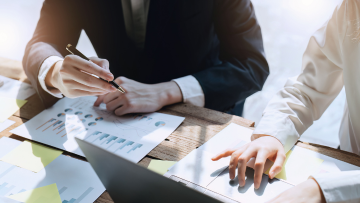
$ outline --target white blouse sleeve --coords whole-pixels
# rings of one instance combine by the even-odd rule
[[[354,22],[349,19],[349,12],[359,8],[354,0],[345,0],[336,9],[330,20],[312,36],[303,57],[303,63],[302,72],[299,76],[288,79],[284,87],[270,102],[267,106],[264,112],[261,120],[254,132],[253,139],[265,135],[275,136],[283,145],[286,151],[290,150],[305,130],[312,125],[313,121],[319,119],[324,112],[339,93],[343,86],[343,55],[346,49],[342,43],[345,37],[352,37],[347,33],[347,26]],[[313,177],[318,183],[321,188],[327,203],[352,202],[360,202],[360,171],[347,171],[336,174],[331,173],[325,174],[318,174]]]
[[[283,89],[275,95],[264,110],[262,118],[254,132],[253,139],[263,135],[268,135],[276,137],[283,145],[286,151],[290,150],[304,131],[312,125],[314,121],[320,118],[323,113],[340,92],[343,86],[342,51],[342,41],[345,35],[346,29],[345,12],[344,3],[336,9],[331,19],[312,36],[303,57],[302,73],[295,77],[288,79]]]
[[[325,174],[319,174],[312,176],[318,183],[323,193],[327,203],[356,203],[360,202],[360,171],[347,171],[343,172],[331,173]]]

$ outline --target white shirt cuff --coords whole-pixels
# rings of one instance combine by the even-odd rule
[[[327,203],[341,203],[345,202],[350,203],[360,202],[360,171],[345,171],[343,172],[331,173],[327,173],[317,174],[312,176],[318,183],[324,195],[325,199]]]
[[[292,148],[299,138],[300,136],[297,131],[294,124],[289,115],[284,113],[278,112],[266,112],[255,129],[253,133],[253,135],[268,135],[272,136],[276,138],[281,142],[284,147],[285,153],[286,153]],[[258,138],[259,137],[253,136],[254,138]]]
[[[47,92],[53,96],[58,98],[62,98],[63,96],[62,94],[48,89],[45,83],[45,79],[49,70],[56,62],[64,60],[60,57],[56,56],[51,56],[44,60],[44,61],[41,66],[39,71],[38,80],[43,90]]]
[[[205,98],[204,93],[200,84],[197,80],[196,78],[191,75],[183,77],[176,79],[172,80],[177,83],[177,84],[180,88],[182,92],[183,98],[183,102],[186,103],[201,107],[204,107],[205,103]]]

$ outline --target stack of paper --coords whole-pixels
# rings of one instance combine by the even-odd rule
[[[159,113],[135,114],[119,117],[106,110],[104,104],[99,107],[93,107],[96,97],[82,97],[74,99],[66,98],[62,99],[50,108],[45,110],[24,124],[11,131],[12,133],[61,149],[83,156],[84,156],[74,138],[77,137],[94,144],[100,147],[134,162],[138,162],[155,147],[173,132],[182,122],[185,118]]]
[[[5,77],[0,75],[1,86],[0,87],[0,124],[5,121],[12,115],[17,111],[27,102],[26,99],[34,94],[35,92],[31,85],[15,80]]]
[[[53,150],[47,147],[25,143],[10,138],[4,137],[0,139],[0,157],[4,160],[9,160],[15,164],[0,161],[0,202],[13,203],[23,202],[30,203],[81,203],[94,202],[105,190],[105,189],[95,173],[89,163],[63,155],[59,155],[58,150]],[[25,155],[36,162],[36,166],[40,165],[37,158],[42,160],[41,169],[37,173],[33,172],[34,168],[39,169],[22,158],[26,152],[32,155]],[[30,145],[32,149],[28,149]]]
[[[0,160],[17,166],[23,168],[30,170],[34,172],[39,172],[45,167],[62,154],[62,151],[47,147],[43,145],[38,144],[27,141],[25,141],[9,153],[0,159]]]

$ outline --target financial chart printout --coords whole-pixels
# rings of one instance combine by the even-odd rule
[[[86,203],[93,202],[106,190],[89,163],[73,158],[64,155],[60,155],[43,169],[37,173],[31,171],[5,162],[0,161],[0,203],[19,203],[24,201],[16,201],[8,197],[33,190],[32,195],[36,196],[37,195],[43,196],[48,194],[41,194],[41,188],[56,184],[57,191],[46,191],[49,192],[59,193],[62,203]],[[0,138],[0,157],[4,156],[19,146],[23,142],[6,137]]]
[[[13,130],[11,132],[20,136],[40,142],[61,149],[83,156],[84,155],[77,144],[74,138],[77,137],[123,157],[134,162],[138,162],[155,147],[173,132],[182,122],[185,118],[176,116],[159,113],[135,114],[131,114],[119,117],[106,110],[105,104],[102,104],[98,107],[92,106],[97,98],[92,96],[73,99],[67,98],[62,99],[50,108],[45,110],[24,124]]]

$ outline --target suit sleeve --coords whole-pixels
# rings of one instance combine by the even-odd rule
[[[269,73],[269,69],[264,52],[261,30],[256,18],[254,9],[250,0],[215,0],[214,4],[214,24],[216,32],[220,42],[220,56],[221,64],[193,74],[193,75],[199,82],[205,94],[205,107],[221,111],[225,111],[230,109],[238,102],[243,101],[249,96],[257,91],[261,90]]]
[[[65,49],[66,45],[70,43],[76,45],[81,32],[80,22],[81,18],[77,16],[76,7],[71,1],[65,0],[45,0],[45,1],[41,10],[40,18],[32,38],[27,45],[25,50],[25,54],[22,62],[24,70],[32,85],[35,88],[45,107],[50,107],[53,103],[57,101],[57,98],[45,91],[41,86],[38,80],[39,71],[42,64],[48,57],[53,56],[63,57],[67,54]]]

